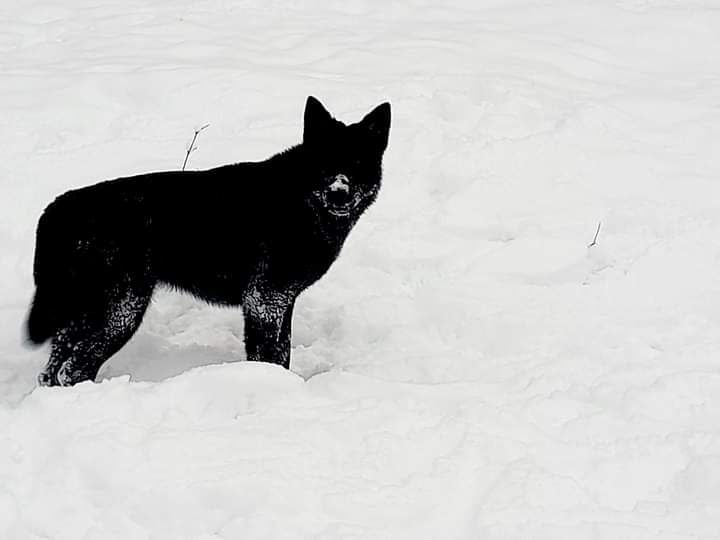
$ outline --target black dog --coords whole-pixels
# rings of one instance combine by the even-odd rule
[[[28,340],[39,345],[52,337],[50,360],[38,379],[41,385],[70,385],[95,378],[101,365],[124,345],[139,327],[156,285],[163,284],[182,290],[214,304],[243,307],[247,359],[289,366],[292,311],[297,295],[327,272],[359,216],[374,202],[381,184],[382,157],[388,141],[391,105],[383,103],[356,124],[347,125],[334,119],[316,98],[307,98],[302,143],[261,162],[240,163],[197,172],[160,172],[112,180],[62,194],[46,208],[38,223],[34,268],[36,291],[27,323]]]

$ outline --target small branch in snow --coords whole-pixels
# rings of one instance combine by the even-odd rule
[[[601,222],[598,222],[598,224],[596,232],[593,240],[588,246],[588,248],[595,246],[597,242],[598,235],[600,231],[601,226]]]
[[[191,152],[197,149],[195,145],[196,140],[200,132],[207,128],[210,124],[206,124],[199,128],[194,131],[194,135],[190,144],[187,149],[186,155],[183,163],[182,170],[183,171],[185,170],[187,162],[188,162],[189,156]]]

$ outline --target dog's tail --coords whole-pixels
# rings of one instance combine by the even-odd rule
[[[26,324],[26,334],[28,342],[34,345],[39,345],[50,339],[57,329],[52,314],[52,307],[49,303],[47,297],[43,295],[42,290],[38,288],[33,299]]]
[[[61,284],[56,283],[56,271],[55,266],[58,262],[58,256],[55,252],[58,241],[56,227],[50,224],[53,202],[40,217],[37,230],[33,273],[36,286],[35,293],[26,322],[26,337],[29,344],[39,345],[51,338],[61,325],[56,312],[59,307],[58,291],[62,288]]]

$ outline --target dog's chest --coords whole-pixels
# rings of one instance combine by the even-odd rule
[[[263,265],[270,280],[279,284],[280,288],[291,288],[300,291],[311,285],[323,276],[338,257],[347,234],[329,237],[325,235],[315,233],[300,237],[293,235],[277,245],[268,253],[267,264]]]

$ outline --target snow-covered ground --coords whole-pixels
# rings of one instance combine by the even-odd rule
[[[715,0],[519,1],[259,1],[25,0],[0,4],[0,539],[269,539],[720,538],[720,5]],[[342,120],[355,120],[386,98],[393,103],[393,124],[381,197],[354,230],[340,259],[325,278],[301,297],[295,316],[292,373],[270,365],[231,362],[244,360],[241,315],[170,293],[159,293],[138,336],[100,372],[103,383],[51,389],[34,387],[48,351],[23,348],[21,327],[32,291],[31,268],[35,222],[45,204],[63,190],[130,173],[179,168],[193,129],[210,122],[188,164],[191,169],[265,157],[299,141],[304,99],[315,94]],[[588,248],[601,221],[597,244]]]

